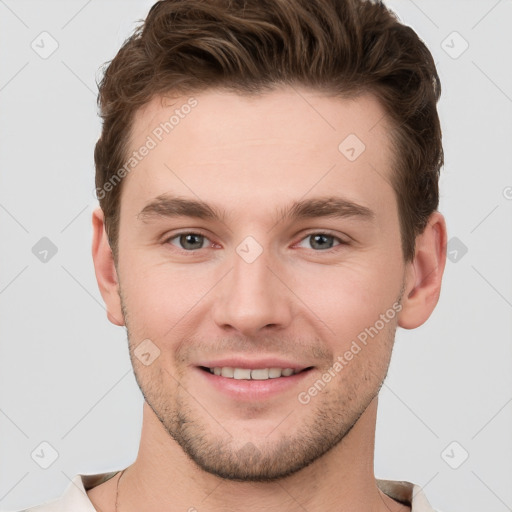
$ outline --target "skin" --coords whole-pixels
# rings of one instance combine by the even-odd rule
[[[424,232],[417,237],[415,260],[406,264],[401,251],[399,221],[395,194],[389,182],[393,160],[384,110],[371,94],[350,100],[330,97],[314,90],[283,87],[257,98],[213,90],[194,95],[199,104],[124,178],[120,213],[119,260],[115,265],[106,236],[100,208],[93,212],[93,257],[98,284],[112,324],[126,325],[134,372],[145,399],[141,440],[137,460],[123,473],[119,490],[119,511],[159,511],[173,503],[173,510],[226,511],[404,511],[410,508],[393,500],[378,489],[373,472],[374,446],[378,393],[387,372],[397,327],[415,329],[427,320],[438,301],[446,257],[446,228],[443,216],[434,211]],[[197,367],[198,362],[231,355],[253,358],[269,355],[300,362],[313,367],[296,385],[264,400],[243,400],[215,389]],[[282,219],[274,213],[298,199],[339,195],[375,211],[371,222],[355,218]],[[204,201],[227,211],[223,222],[189,217],[159,218],[144,223],[138,215],[146,204],[163,193]],[[357,335],[376,322],[394,303],[402,308],[307,405],[299,402],[298,394],[309,389],[357,339]],[[130,148],[139,148],[156,127],[189,99],[185,97],[155,98],[136,113]],[[114,511],[117,476],[87,492],[97,510]],[[352,163],[337,148],[349,134],[356,134],[367,149]],[[161,354],[147,367],[134,354],[134,349],[147,338],[159,348]],[[235,251],[247,236],[252,236],[264,251],[250,264]],[[202,233],[192,252],[176,234]],[[328,230],[329,235],[320,249],[311,235]]]

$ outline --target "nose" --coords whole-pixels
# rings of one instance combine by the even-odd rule
[[[246,336],[255,336],[263,330],[277,330],[285,328],[290,324],[293,314],[293,295],[286,285],[286,277],[279,270],[279,266],[272,262],[264,250],[254,261],[248,262],[235,251],[231,260],[233,268],[216,288],[216,295],[213,305],[213,318],[217,325],[224,330],[235,330]]]

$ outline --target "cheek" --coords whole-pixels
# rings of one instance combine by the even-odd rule
[[[345,344],[378,320],[380,315],[391,307],[398,293],[400,269],[397,264],[401,260],[383,251],[368,250],[348,253],[337,263],[324,264],[301,260],[282,262],[274,268],[291,290],[282,300],[288,300],[293,308],[302,311],[301,316],[307,318],[310,323],[325,327],[325,337],[333,336],[337,343]],[[205,314],[205,308],[222,286],[210,293],[225,273],[231,262],[216,260],[178,264],[166,261],[159,252],[141,251],[123,252],[124,258],[120,265],[122,291],[131,320],[131,329],[137,329],[137,336],[153,337],[167,343],[171,339],[188,334],[195,326],[188,324],[200,310]]]
[[[314,316],[326,325],[327,331],[342,344],[355,337],[362,331],[376,322],[381,314],[385,313],[393,304],[396,298],[395,291],[399,289],[399,272],[388,263],[380,263],[376,257],[374,262],[366,258],[360,258],[358,262],[354,257],[352,262],[348,260],[337,266],[319,266],[314,272],[302,272],[302,278],[297,274],[294,280],[296,294],[302,298]]]
[[[190,318],[194,316],[194,307],[201,307],[201,302],[207,295],[217,280],[215,271],[206,265],[198,264],[176,265],[160,259],[158,262],[131,257],[131,261],[127,258],[124,262],[124,271],[121,271],[121,287],[125,305],[129,315],[130,330],[139,337],[143,336],[153,338],[161,343],[184,334],[183,330]],[[137,270],[134,272],[126,272],[129,267]]]

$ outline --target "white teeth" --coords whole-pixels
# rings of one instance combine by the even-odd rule
[[[254,369],[237,368],[227,367],[216,367],[212,368],[209,368],[210,373],[219,376],[241,380],[264,380],[282,377],[287,377],[299,372],[301,370],[294,370],[291,368],[276,368]]]
[[[251,379],[258,380],[267,380],[269,377],[269,370],[267,369],[255,369],[251,370],[250,375]]]
[[[221,375],[224,377],[233,378],[234,376],[234,369],[229,367],[223,367],[221,370]]]
[[[279,368],[270,368],[269,371],[269,378],[276,378],[281,376],[281,374],[282,370]]]
[[[235,368],[233,377],[238,380],[247,379],[251,379],[251,370],[249,369],[243,369]]]

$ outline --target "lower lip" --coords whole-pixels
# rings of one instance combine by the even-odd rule
[[[202,375],[208,384],[223,393],[234,399],[250,401],[265,400],[298,386],[310,373],[312,369],[305,370],[287,377],[281,377],[264,380],[249,380],[228,378],[216,375],[196,367],[197,372]]]

